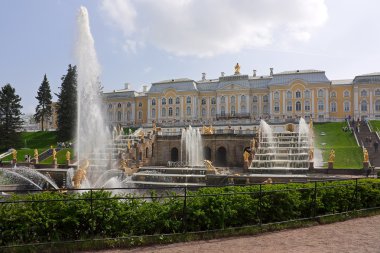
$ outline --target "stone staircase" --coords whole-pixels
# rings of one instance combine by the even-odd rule
[[[360,126],[358,131],[356,127],[358,123],[359,122],[350,122],[350,126],[353,127],[356,136],[360,145],[361,146],[367,149],[369,155],[369,159],[371,166],[378,167],[380,167],[380,147],[376,153],[375,151],[374,144],[376,140],[380,146],[380,141],[376,133],[377,132],[371,132],[370,127],[369,129],[368,124],[363,121],[360,121]]]

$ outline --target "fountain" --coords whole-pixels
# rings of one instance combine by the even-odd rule
[[[190,126],[187,128],[182,129],[181,138],[181,162],[186,165],[190,167],[203,166],[203,152],[202,139],[200,131],[198,128],[193,128]]]

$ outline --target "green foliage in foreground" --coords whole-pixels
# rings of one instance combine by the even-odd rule
[[[331,147],[335,150],[336,158],[335,156],[334,168],[346,168],[359,169],[363,168],[363,155],[362,150],[357,144],[355,139],[354,134],[349,131],[344,131],[341,129],[347,125],[345,122],[332,122],[328,123],[315,123],[313,128],[314,132],[314,142],[316,148],[321,149],[324,163],[326,168]]]
[[[148,200],[133,198],[120,199],[121,195],[113,197],[110,192],[100,191],[87,192],[82,194],[64,194],[53,192],[13,196],[7,201],[21,201],[17,203],[0,203],[0,245],[11,245],[29,243],[74,240],[78,239],[119,237],[145,235],[180,233],[184,231],[196,231],[220,229],[267,223],[305,218],[321,215],[338,213],[358,209],[380,207],[380,180],[374,179],[360,180],[357,186],[354,181],[348,181],[317,183],[317,191],[315,196],[314,183],[302,184],[270,185],[263,185],[261,195],[259,189],[259,185],[216,188],[204,188],[197,191],[188,193],[185,210],[184,198],[171,193],[168,198],[159,200],[153,198]],[[123,197],[132,197],[130,194]],[[29,202],[33,200],[42,202]]]

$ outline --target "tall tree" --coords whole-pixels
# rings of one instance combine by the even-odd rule
[[[37,93],[36,99],[38,100],[38,104],[36,108],[36,112],[34,115],[36,122],[41,122],[41,128],[43,132],[44,130],[44,121],[52,115],[52,97],[49,82],[47,79],[46,75],[46,73]]]
[[[68,66],[67,74],[61,78],[62,82],[60,89],[60,93],[55,95],[59,96],[58,97],[57,108],[57,119],[58,129],[57,133],[58,141],[66,141],[74,139],[75,134],[75,130],[77,119],[76,120],[77,114],[77,73],[76,66]]]
[[[21,112],[22,106],[20,103],[21,99],[16,93],[14,88],[9,84],[7,84],[1,88],[0,93],[0,149],[5,149],[13,147],[19,147],[22,145],[21,140],[20,130],[23,122],[21,118],[22,113]]]

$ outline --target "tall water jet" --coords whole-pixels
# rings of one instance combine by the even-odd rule
[[[299,121],[298,134],[298,147],[302,147],[304,143],[305,144],[307,145],[305,146],[309,146],[310,139],[309,132],[309,126],[304,119],[304,118],[301,117]]]
[[[259,141],[271,150],[269,151],[273,150],[274,146],[273,132],[272,128],[263,120],[261,120],[260,123],[260,131],[261,129],[260,136],[261,134],[260,138],[262,139]]]
[[[201,134],[198,128],[193,128],[190,126],[186,129],[182,129],[181,138],[181,161],[186,163],[187,165],[191,167],[198,166],[202,166],[203,164],[203,156],[202,139]]]
[[[103,111],[101,106],[100,79],[100,66],[98,62],[93,39],[90,29],[88,13],[86,8],[82,6],[79,11],[77,19],[78,33],[75,48],[75,52],[77,67],[77,100],[78,104],[77,133],[76,153],[78,161],[85,159],[91,159],[91,155],[96,155],[97,159],[105,161],[108,157],[105,147],[110,138],[108,131],[106,131],[106,127],[103,115]]]

